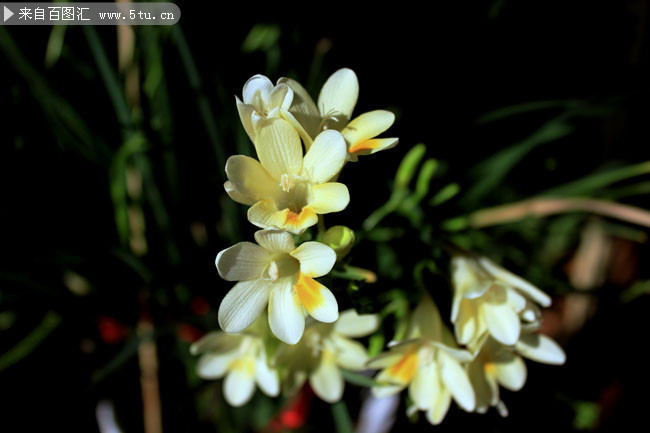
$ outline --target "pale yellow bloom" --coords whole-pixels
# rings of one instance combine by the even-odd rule
[[[207,334],[189,348],[192,354],[201,354],[198,364],[198,375],[206,379],[216,379],[225,377],[223,384],[223,391],[226,401],[233,406],[240,406],[248,402],[254,393],[256,384],[267,395],[273,397],[279,395],[279,376],[277,370],[270,365],[262,337],[252,332],[234,335],[216,331]],[[264,323],[255,327],[260,329],[260,325],[267,327]]]
[[[295,125],[297,122],[289,110],[293,101],[294,95],[292,90],[287,84],[279,83],[274,86],[266,76],[258,74],[250,78],[244,85],[242,95],[243,101],[236,97],[236,103],[242,124],[253,143],[261,126],[266,119],[281,118],[291,121]]]
[[[305,89],[297,81],[287,78],[281,78],[278,82],[282,84],[287,84],[292,88],[294,95],[290,110],[297,122],[296,128],[300,131],[307,148],[311,145],[314,138],[324,129],[334,129],[342,132],[348,147],[348,160],[356,161],[358,156],[375,153],[381,150],[392,148],[398,143],[398,138],[375,138],[391,127],[395,118],[394,114],[385,110],[376,110],[362,114],[355,118],[350,120],[358,98],[359,90],[359,84],[356,74],[350,69],[344,68],[337,71],[329,77],[320,92],[317,106]]]
[[[485,342],[476,357],[470,364],[468,368],[469,376],[476,394],[476,410],[482,413],[492,406],[497,408],[503,417],[507,415],[507,410],[499,395],[499,385],[511,391],[519,391],[525,383],[527,375],[526,365],[521,356],[543,363],[558,365],[563,364],[566,358],[564,352],[559,345],[547,336],[529,332],[523,332],[515,346],[505,346],[489,336]]]
[[[271,330],[276,337],[288,344],[296,344],[302,336],[305,324],[304,310],[316,320],[329,323],[334,322],[338,317],[338,303],[329,289],[314,279],[325,275],[331,271],[336,259],[336,254],[330,247],[318,242],[305,242],[296,248],[293,238],[289,233],[279,230],[262,230],[255,233],[255,239],[259,245],[249,242],[241,242],[220,252],[216,259],[216,266],[221,277],[227,281],[239,281],[228,293],[221,303],[218,314],[219,324],[224,331],[231,333],[241,332],[253,323],[268,305],[268,319]]]
[[[419,306],[414,312],[408,340],[392,346],[390,350],[368,361],[368,367],[382,369],[375,380],[384,386],[372,387],[373,394],[377,397],[393,395],[408,387],[409,395],[414,405],[410,410],[425,410],[428,421],[433,424],[438,424],[444,419],[453,398],[461,408],[467,411],[473,411],[475,407],[475,396],[464,364],[472,359],[472,355],[467,351],[457,348],[449,331],[442,322],[438,311],[430,297],[425,295]]]
[[[551,298],[535,286],[495,264],[485,257],[475,258],[458,256],[452,259],[452,274],[454,294],[452,306],[451,319],[455,326],[455,334],[459,344],[467,345],[473,350],[478,350],[484,338],[488,334],[504,345],[514,345],[519,339],[522,325],[533,325],[537,323],[541,315],[538,305],[548,307],[551,303]]]
[[[259,161],[246,156],[238,155],[230,157],[226,164],[227,181],[224,186],[226,191],[234,201],[251,206],[248,211],[248,220],[260,228],[279,228],[298,234],[317,223],[319,214],[342,211],[350,201],[348,189],[344,184],[330,181],[341,169],[345,163],[346,149],[345,141],[338,131],[324,131],[317,136],[308,152],[303,156],[302,146],[298,132],[287,121],[280,119],[272,119],[264,122],[257,133],[255,144]]]
[[[308,380],[311,387],[318,396],[325,401],[333,403],[341,399],[344,389],[344,379],[340,369],[355,371],[363,370],[368,359],[366,347],[351,339],[369,335],[377,329],[380,319],[375,315],[358,315],[353,309],[342,312],[338,320],[332,324],[314,323],[307,327],[305,334],[299,343],[294,346],[284,346],[279,349],[276,365],[286,368],[286,376],[283,387],[290,395],[298,389]]]

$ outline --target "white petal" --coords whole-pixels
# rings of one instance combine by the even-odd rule
[[[540,334],[526,333],[527,334],[522,334],[520,339],[515,346],[518,352],[529,359],[542,363],[560,365],[564,363],[566,359],[566,355],[560,346],[555,341],[548,337]]]
[[[194,355],[207,352],[225,353],[233,350],[241,344],[242,337],[238,335],[233,335],[218,331],[212,331],[205,335],[190,346],[190,353]]]
[[[509,304],[498,304],[487,302],[482,302],[481,307],[488,330],[493,337],[504,345],[512,345],[516,343],[519,338],[520,332],[520,323],[518,315],[512,309]]]
[[[547,307],[551,305],[551,300],[548,295],[527,281],[505,269],[497,265],[487,258],[484,257],[480,259],[481,265],[487,269],[493,276],[517,288],[537,302],[542,306]]]
[[[289,110],[293,100],[293,92],[291,88],[286,84],[281,83],[274,87],[270,94],[269,103],[270,108],[278,108],[282,110]]]
[[[320,113],[315,103],[308,93],[300,83],[289,78],[281,78],[277,83],[286,83],[291,87],[294,93],[293,102],[290,110],[297,120],[312,139],[316,137],[321,119]]]
[[[295,244],[292,236],[288,232],[281,230],[267,229],[269,230],[262,230],[255,232],[254,236],[257,243],[268,251],[275,252],[292,252],[295,248]]]
[[[251,366],[247,365],[242,368],[235,369],[230,371],[225,380],[223,386],[224,397],[229,404],[236,407],[244,404],[248,402],[252,396],[255,390],[254,371],[254,367],[251,360]]]
[[[360,343],[337,335],[333,335],[332,340],[337,351],[337,364],[341,367],[346,369],[356,371],[365,369],[365,364],[368,360],[367,349]]]
[[[414,338],[425,337],[432,340],[440,341],[442,336],[441,330],[442,324],[439,311],[431,298],[428,294],[424,294],[418,305],[414,311],[412,317],[412,328],[409,333],[409,338]]]
[[[241,242],[218,253],[215,263],[219,274],[222,278],[228,281],[243,281],[259,278],[266,267],[270,263],[271,255],[267,250],[260,246],[250,242]]]
[[[261,164],[278,183],[283,174],[294,175],[300,175],[302,167],[302,148],[298,132],[286,120],[280,119],[272,119],[264,124],[258,132],[255,141],[255,145],[259,159]]]
[[[506,301],[516,313],[519,313],[525,309],[527,301],[525,297],[520,294],[513,288],[507,288],[506,291],[506,297],[507,295]]]
[[[249,196],[238,190],[234,184],[230,181],[226,181],[224,184],[224,189],[228,195],[231,199],[238,203],[244,204],[249,206],[254,204],[255,200]]]
[[[269,301],[269,324],[272,331],[275,336],[282,341],[288,344],[296,344],[300,339],[304,330],[304,316],[301,303],[293,287],[293,281],[288,277],[280,279],[273,287]]]
[[[344,386],[344,381],[340,371],[336,365],[328,360],[324,357],[315,371],[310,375],[309,380],[310,385],[316,394],[323,400],[330,403],[334,403],[340,400],[343,394]]]
[[[225,331],[232,333],[243,331],[255,321],[262,312],[269,299],[269,285],[267,281],[260,279],[247,281],[237,283],[228,293],[224,298],[219,308],[218,315],[219,326]]]
[[[448,390],[444,390],[443,392],[439,393],[438,397],[434,403],[430,407],[426,414],[426,418],[431,424],[436,425],[440,424],[443,420],[450,406],[451,400],[451,395]]]
[[[363,337],[372,333],[379,327],[379,319],[377,315],[371,314],[366,314],[360,315],[352,308],[341,313],[337,321],[334,326],[336,332],[344,336],[356,338]]]
[[[314,183],[318,184],[327,182],[341,170],[345,162],[347,151],[347,147],[344,139],[340,132],[333,130],[327,130],[320,133],[316,138],[304,158],[302,169],[302,174]]]
[[[236,104],[241,121],[243,126],[251,141],[254,141],[255,137],[255,132],[251,118],[251,117],[255,109],[250,105],[243,103],[236,95]]]
[[[296,249],[290,252],[290,255],[297,259],[300,263],[300,272],[312,278],[320,277],[330,272],[336,260],[336,254],[332,248],[320,242],[309,241],[303,243]]]
[[[207,353],[201,356],[198,363],[197,372],[199,376],[205,379],[214,379],[223,377],[228,369],[228,365],[237,357],[237,351],[232,351],[227,353],[221,354]]]
[[[477,411],[486,411],[490,406],[495,405],[499,398],[498,395],[498,385],[496,385],[494,377],[488,377],[485,372],[484,363],[480,360],[470,363],[468,367],[468,376],[469,378],[475,393]]]
[[[394,123],[395,115],[391,112],[384,110],[376,110],[362,114],[352,120],[342,132],[345,138],[352,148],[356,145],[358,145],[365,141],[375,137],[386,131]]]
[[[253,104],[259,100],[256,98],[261,98],[261,101],[269,101],[270,95],[274,87],[273,83],[265,76],[258,74],[249,79],[244,85],[242,94],[244,103],[249,104]]]
[[[472,301],[462,298],[460,302],[460,306],[456,317],[454,323],[455,334],[459,344],[466,345],[476,337],[479,329],[478,322],[479,318],[475,306]]]
[[[344,68],[337,71],[329,77],[321,90],[318,100],[318,107],[323,117],[331,116],[336,117],[342,116],[346,124],[350,119],[358,98],[359,86],[357,76],[351,69]]]
[[[312,278],[300,273],[298,280],[295,285],[295,291],[301,304],[313,318],[321,322],[330,323],[334,322],[338,317],[338,305],[336,299],[329,289]]]
[[[450,392],[456,402],[466,411],[472,411],[475,406],[475,395],[466,371],[455,359],[445,353],[440,351],[437,356],[440,362],[440,372],[442,380],[446,387]]]
[[[439,373],[436,364],[428,360],[420,358],[417,370],[409,387],[409,395],[419,410],[427,410],[437,399],[441,390]]]
[[[517,391],[521,389],[526,381],[527,371],[526,366],[522,358],[513,354],[506,360],[499,360],[494,364],[495,368],[496,378],[502,386],[512,391]]]
[[[335,182],[326,183],[312,186],[311,191],[311,197],[307,207],[317,214],[324,214],[341,211],[346,208],[350,201],[350,198],[348,189],[344,184]]]
[[[257,160],[243,155],[235,155],[228,158],[225,170],[228,178],[231,184],[231,189],[237,190],[237,194],[246,198],[248,203],[252,203],[266,199],[273,199],[279,196],[281,191],[278,180],[273,179]],[[236,202],[244,203],[231,195]],[[224,185],[226,190],[230,194],[228,185]]]
[[[274,397],[279,395],[280,388],[278,371],[269,367],[266,357],[263,350],[255,361],[255,378],[258,385],[263,392],[269,396]]]

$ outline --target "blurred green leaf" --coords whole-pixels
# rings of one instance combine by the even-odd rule
[[[364,387],[368,387],[368,388],[376,386],[384,386],[377,382],[372,378],[346,369],[340,369],[341,373],[345,380],[353,384]]]
[[[455,183],[450,183],[441,189],[433,196],[429,202],[429,206],[438,206],[446,202],[456,196],[460,192],[460,188],[459,184]]]
[[[335,425],[337,433],[354,433],[354,427],[344,400],[338,402],[331,405],[331,409],[334,420]]]
[[[61,317],[53,311],[49,311],[44,317],[39,325],[16,345],[0,356],[0,372],[27,356],[37,348],[59,325],[61,321]]]
[[[241,48],[244,53],[251,53],[257,51],[266,52],[276,45],[279,39],[281,33],[280,26],[273,24],[256,24],[251,29],[244,41]]]
[[[53,67],[60,57],[62,52],[64,41],[65,34],[67,27],[66,25],[55,25],[57,26],[52,26],[46,50],[45,59],[45,66],[49,68]]]
[[[423,144],[417,144],[409,150],[402,160],[398,168],[395,178],[395,188],[406,188],[415,174],[418,165],[426,152],[426,146]]]
[[[544,101],[533,101],[515,105],[509,106],[492,111],[481,116],[477,120],[477,124],[483,124],[529,112],[557,108],[569,109],[576,108],[583,104],[581,100],[546,100]]]
[[[580,179],[552,188],[541,193],[540,196],[553,196],[557,197],[576,196],[587,196],[595,194],[601,189],[615,183],[635,177],[650,173],[650,161],[641,163],[604,171],[588,175]]]
[[[623,291],[621,294],[621,302],[624,303],[630,302],[641,296],[645,295],[650,294],[650,280],[646,280],[644,281],[639,281]]]
[[[476,166],[472,171],[473,176],[476,180],[473,186],[467,190],[463,197],[464,202],[473,203],[482,198],[503,182],[508,173],[530,152],[540,145],[557,140],[570,134],[574,128],[565,122],[565,116],[559,116],[545,124],[527,138],[509,147],[498,152]]]

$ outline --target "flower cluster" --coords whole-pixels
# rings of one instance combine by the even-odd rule
[[[235,98],[240,119],[255,148],[257,159],[241,155],[231,156],[226,163],[225,191],[233,200],[248,206],[247,220],[261,229],[254,234],[254,242],[241,242],[220,252],[215,260],[218,273],[225,280],[236,283],[221,302],[217,317],[222,331],[210,333],[191,347],[192,354],[200,354],[198,373],[205,378],[224,378],[224,398],[234,407],[248,402],[255,390],[255,384],[268,396],[294,393],[308,381],[317,396],[331,404],[341,399],[344,391],[344,371],[380,370],[371,391],[377,397],[392,395],[408,388],[411,412],[424,411],[432,425],[442,422],[453,399],[463,410],[484,412],[491,407],[507,412],[499,396],[499,386],[512,390],[521,389],[527,376],[523,357],[550,364],[564,363],[564,352],[553,340],[538,333],[541,320],[540,306],[550,306],[550,298],[537,288],[485,258],[457,256],[452,259],[453,301],[450,320],[455,330],[448,329],[432,299],[426,293],[412,314],[405,337],[391,343],[387,352],[369,358],[367,348],[353,339],[368,336],[380,327],[378,315],[359,315],[354,309],[341,312],[334,293],[320,281],[349,252],[355,240],[354,231],[342,225],[325,230],[322,215],[344,210],[350,201],[348,188],[337,180],[346,163],[397,145],[397,138],[377,138],[394,123],[394,114],[380,109],[352,117],[359,91],[356,74],[350,69],[340,69],[326,81],[316,103],[298,82],[282,77],[275,85],[261,74],[250,78],[244,86],[242,99]],[[305,230],[319,223],[317,241],[300,241]]]
[[[340,314],[337,301],[331,291],[316,279],[329,274],[336,261],[346,255],[354,241],[354,232],[345,226],[335,226],[320,235],[320,241],[308,241],[297,244],[297,236],[318,223],[320,215],[344,210],[351,199],[347,187],[336,180],[345,164],[358,158],[397,145],[397,138],[376,138],[393,124],[395,115],[383,109],[369,112],[350,120],[358,97],[358,80],[351,69],[341,69],[330,77],[321,90],[317,105],[298,82],[282,77],[275,86],[267,77],[256,75],[244,84],[242,99],[235,99],[243,127],[254,144],[257,159],[241,155],[232,156],[227,160],[225,190],[234,201],[248,206],[248,221],[261,229],[254,234],[255,243],[241,242],[220,252],[215,260],[218,273],[224,280],[237,282],[221,302],[218,314],[219,325],[225,332],[212,332],[191,347],[194,354],[201,354],[198,373],[205,378],[224,378],[224,395],[231,405],[241,405],[250,399],[257,383],[263,392],[270,396],[278,395],[281,383],[288,394],[308,381],[318,396],[331,403],[342,397],[344,382],[340,369],[363,370],[368,357],[366,349],[352,338],[365,336],[375,331],[379,323],[376,315],[358,315],[353,309]]]
[[[423,410],[431,424],[438,424],[443,420],[452,399],[464,410],[485,413],[489,407],[496,407],[504,417],[508,411],[499,397],[499,385],[512,391],[520,390],[525,383],[527,372],[522,356],[538,362],[550,364],[564,364],[565,353],[552,339],[536,332],[541,326],[541,313],[537,305],[550,306],[550,298],[535,286],[486,259],[457,256],[452,259],[452,280],[454,292],[451,315],[455,333],[455,338],[443,322],[435,304],[426,294],[412,315],[409,333],[404,341],[393,343],[389,351],[370,360],[368,367],[382,369],[376,378],[379,385],[372,389],[375,396],[391,395],[407,387],[413,404],[409,411]]]

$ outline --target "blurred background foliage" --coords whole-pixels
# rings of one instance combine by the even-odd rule
[[[367,341],[373,354],[403,330],[403,319],[422,288],[429,291],[448,318],[450,297],[447,266],[449,245],[485,254],[554,295],[554,306],[544,314],[544,331],[562,343],[568,353],[568,365],[558,368],[529,364],[529,381],[519,395],[504,393],[511,417],[469,414],[453,408],[439,430],[479,428],[490,431],[520,431],[524,428],[607,431],[642,422],[649,380],[644,356],[638,356],[645,334],[650,274],[647,267],[650,190],[648,47],[648,5],[646,1],[527,1],[496,0],[379,16],[322,9],[322,15],[300,20],[282,12],[237,5],[227,13],[219,4],[178,2],[184,16],[175,27],[0,27],[1,96],[3,102],[1,164],[0,357],[3,431],[31,431],[58,424],[70,431],[95,431],[116,421],[123,431],[160,431],[159,418],[165,431],[279,431],[278,423],[304,431],[351,431],[365,388],[348,385],[344,403],[331,407],[303,393],[297,400],[270,400],[259,394],[246,407],[234,409],[224,404],[218,383],[199,380],[188,346],[206,331],[217,329],[216,310],[230,284],[219,279],[213,264],[217,251],[253,235],[243,208],[223,193],[225,159],[232,154],[252,154],[253,148],[239,122],[233,98],[254,73],[297,78],[315,96],[328,75],[342,66],[356,70],[362,88],[356,113],[385,107],[398,115],[392,134],[401,138],[398,147],[347,166],[342,178],[353,197],[346,211],[326,218],[327,225],[343,224],[357,230],[357,245],[333,274],[339,305],[382,314],[384,327]],[[400,406],[394,431],[431,429],[425,420],[407,419]],[[366,386],[363,376],[349,375],[350,382]],[[358,267],[377,272],[374,282]]]

